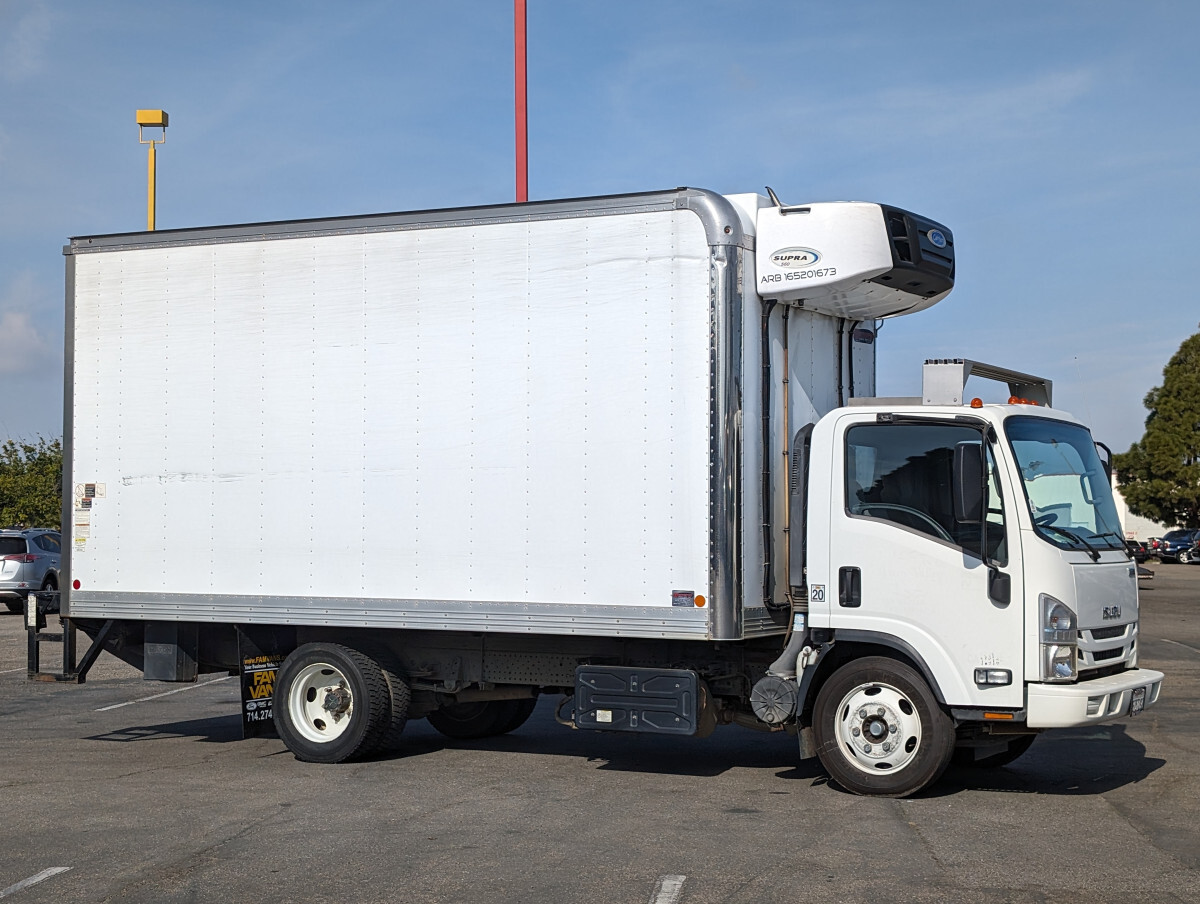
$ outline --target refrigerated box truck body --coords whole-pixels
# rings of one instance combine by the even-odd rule
[[[407,718],[423,716],[457,738],[510,730],[526,718],[538,693],[565,692],[576,727],[703,734],[722,721],[796,731],[847,786],[868,793],[910,793],[937,777],[954,748],[1002,759],[1034,736],[1044,657],[1039,595],[1024,582],[1019,464],[1003,441],[1006,417],[1051,418],[1046,407],[970,409],[945,391],[971,364],[927,365],[928,400],[875,399],[876,323],[933,305],[954,285],[953,236],[941,225],[898,209],[858,202],[786,206],[762,196],[676,191],[491,207],[74,238],[68,246],[64,615],[150,677],[189,681],[204,672],[274,667],[272,724],[300,758],[336,762],[396,742]],[[1162,676],[1135,668],[1136,590],[1121,555],[1041,538],[1037,554],[1089,572],[1092,588],[1124,610],[1115,706],[1155,700]],[[840,750],[854,728],[814,722],[822,689],[849,675],[885,696],[887,714],[853,727],[918,739],[902,756]],[[920,432],[876,433],[923,419],[969,453],[930,453]],[[884,469],[888,449],[911,447],[938,466]],[[977,483],[953,519],[947,482],[965,474]],[[1037,378],[976,365],[973,371],[1040,392]],[[878,478],[875,498],[840,498],[852,478]],[[1009,506],[989,546],[987,508]],[[262,721],[268,701],[247,696],[245,718]],[[944,606],[978,607],[972,618],[944,620]],[[992,500],[971,518],[970,496],[992,487]],[[1009,675],[1007,685],[976,681],[980,667]]]

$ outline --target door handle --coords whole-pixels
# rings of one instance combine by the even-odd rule
[[[840,607],[855,608],[861,606],[861,571],[859,567],[851,566],[842,566],[839,571],[839,603]]]

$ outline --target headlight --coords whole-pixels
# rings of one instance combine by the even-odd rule
[[[1046,594],[1039,596],[1042,616],[1042,680],[1047,681],[1074,681],[1077,677],[1077,644],[1078,638],[1076,614],[1064,603]]]
[[[1077,639],[1077,626],[1075,613],[1062,602],[1046,594],[1042,594],[1040,598],[1042,613],[1043,643],[1075,643]]]

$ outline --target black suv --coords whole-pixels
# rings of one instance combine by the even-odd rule
[[[1135,562],[1139,564],[1145,563],[1148,560],[1150,553],[1145,543],[1137,540],[1126,540],[1125,542],[1128,553]]]
[[[1157,553],[1161,562],[1177,562],[1184,564],[1200,558],[1200,530],[1183,529],[1169,531],[1162,537]]]

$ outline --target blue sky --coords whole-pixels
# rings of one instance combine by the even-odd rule
[[[928,312],[889,321],[879,337],[879,392],[890,396],[918,393],[920,363],[927,357],[968,357],[1052,377],[1057,406],[1080,416],[1117,452],[1141,436],[1144,398],[1181,341],[1199,329],[1200,305],[1193,284],[1193,233],[1200,206],[1199,4],[1181,2],[694,2],[529,0],[530,197],[536,199],[696,186],[728,193],[774,189],[786,203],[852,199],[886,202],[932,217],[954,230],[958,258],[956,290]],[[514,198],[512,4],[509,0],[332,4],[304,2],[100,3],[0,0],[0,439],[61,435],[64,242],[71,236],[140,230],[145,226],[146,149],[137,145],[136,108],[166,108],[172,123],[158,157],[158,228],[498,203]]]

